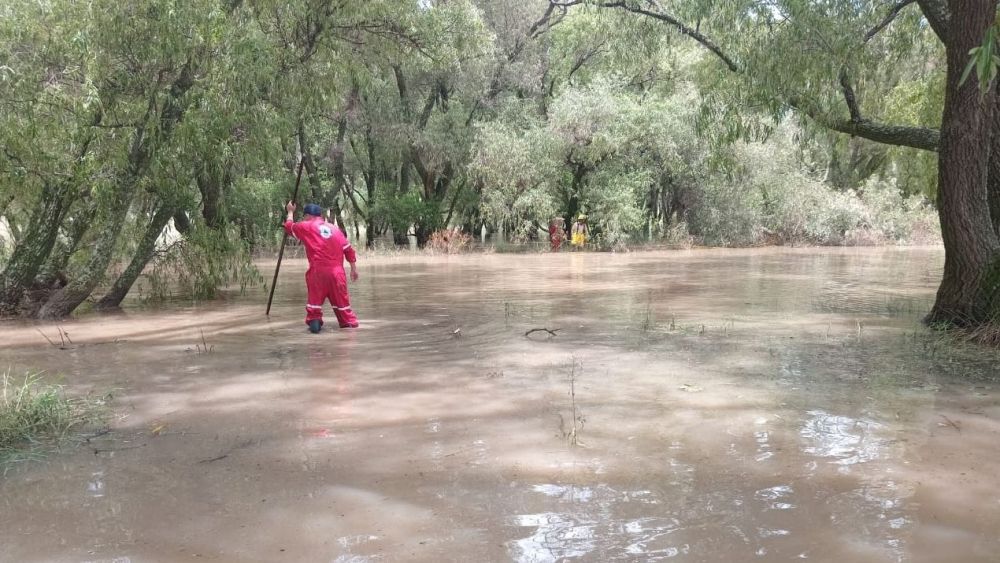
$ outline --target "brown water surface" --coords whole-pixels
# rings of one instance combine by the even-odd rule
[[[0,324],[0,365],[18,372],[41,369],[76,392],[117,392],[112,432],[40,461],[22,464],[0,479],[0,557],[5,561],[661,561],[1000,561],[1000,397],[997,353],[953,350],[919,327],[941,275],[942,251],[934,249],[720,250],[630,254],[490,255],[362,260],[362,280],[350,288],[362,328],[308,335],[303,322],[302,262],[285,267],[270,319],[265,318],[263,290],[209,304],[83,318],[61,324],[74,341],[69,350],[51,348],[35,328],[57,339],[54,324]],[[558,329],[556,337],[526,330]]]

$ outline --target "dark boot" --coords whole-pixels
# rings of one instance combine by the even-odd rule
[[[310,320],[308,324],[309,325],[309,329],[311,333],[316,334],[320,332],[322,327],[322,321],[318,319]]]

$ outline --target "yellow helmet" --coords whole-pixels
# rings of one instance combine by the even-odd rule
[[[587,220],[587,215],[585,214],[580,214],[578,218],[578,220]]]

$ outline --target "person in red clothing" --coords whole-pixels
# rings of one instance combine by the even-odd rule
[[[357,281],[356,254],[345,236],[336,225],[326,222],[322,216],[322,208],[315,204],[305,205],[303,221],[293,222],[296,205],[290,201],[286,206],[287,215],[284,227],[287,233],[303,243],[310,266],[306,273],[308,300],[306,307],[306,323],[312,333],[319,333],[323,325],[323,304],[329,299],[341,328],[358,328],[358,321],[351,307],[343,261],[345,257],[350,265],[352,281]]]
[[[550,223],[549,230],[550,246],[552,252],[559,252],[562,243],[566,236],[563,217],[554,217]]]

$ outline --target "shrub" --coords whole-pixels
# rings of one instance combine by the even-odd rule
[[[426,245],[427,249],[433,252],[449,254],[461,253],[467,250],[471,247],[473,240],[472,236],[463,232],[458,229],[444,229],[433,232]]]

